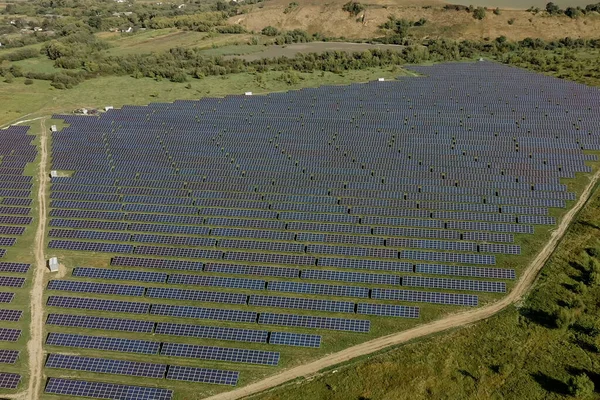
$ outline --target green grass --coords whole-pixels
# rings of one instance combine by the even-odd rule
[[[13,64],[22,67],[23,71],[39,73],[54,73],[62,71],[60,68],[56,68],[53,61],[44,57],[39,57],[37,58],[27,59],[19,61],[13,62]]]
[[[578,332],[577,323],[570,329],[557,329],[547,322],[543,314],[525,311],[538,308],[540,304],[559,304],[573,296],[572,285],[584,279],[581,266],[583,262],[581,255],[586,248],[599,246],[600,212],[600,191],[596,190],[594,197],[580,213],[544,269],[540,278],[526,300],[483,322],[448,333],[444,333],[331,369],[315,379],[298,384],[292,384],[252,397],[257,400],[368,399],[394,400],[407,399],[565,399],[568,378],[575,373],[586,372],[596,384],[594,399],[598,397],[600,365],[600,356],[595,350],[591,350],[581,343],[582,334]],[[582,315],[597,316],[600,287],[588,287],[587,294],[578,296],[583,300],[584,308],[576,310],[579,321]]]
[[[178,99],[196,99],[204,97],[224,96],[230,94],[242,94],[247,91],[262,93],[281,91],[332,84],[344,84],[374,80],[381,76],[390,79],[403,73],[400,69],[394,71],[378,69],[349,71],[342,75],[330,73],[304,73],[300,74],[304,79],[294,85],[289,85],[277,79],[281,76],[282,72],[272,72],[261,74],[264,82],[258,83],[255,75],[244,73],[228,75],[224,77],[212,76],[199,80],[190,80],[191,89],[187,89],[185,84],[177,84],[167,81],[156,81],[148,78],[136,79],[129,77],[103,77],[84,82],[72,89],[66,90],[56,90],[46,81],[34,81],[34,85],[23,85],[24,78],[15,79],[13,83],[0,82],[0,107],[3,111],[0,115],[0,126],[15,121],[24,115],[38,116],[61,112],[71,112],[75,109],[83,107],[92,108],[102,108],[107,105],[118,107],[127,104],[146,105],[152,102],[171,102]]]

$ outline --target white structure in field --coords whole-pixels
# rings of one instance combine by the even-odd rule
[[[378,78],[378,81],[382,82],[386,80],[383,78]]]
[[[51,132],[57,132],[57,126],[55,125],[51,125]]]
[[[108,111],[113,109],[113,106],[105,106],[105,111]]]
[[[50,174],[50,175],[53,179],[53,177],[58,177],[58,172],[56,170],[52,170]]]
[[[49,261],[49,267],[51,272],[58,272],[59,268],[59,265],[57,257],[51,257]]]
[[[252,96],[253,93],[251,92],[245,92],[245,95],[248,96]]]

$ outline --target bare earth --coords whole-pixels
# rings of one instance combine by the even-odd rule
[[[596,183],[600,178],[600,170],[595,173],[574,207],[566,214],[557,229],[553,231],[550,239],[537,256],[524,271],[513,290],[505,297],[497,302],[485,307],[448,316],[439,320],[404,331],[379,338],[354,346],[310,363],[284,371],[276,375],[235,390],[210,397],[204,400],[234,400],[258,393],[283,384],[291,380],[316,374],[321,370],[350,360],[357,357],[373,353],[388,347],[404,343],[424,336],[454,328],[465,326],[488,318],[498,313],[510,305],[521,300],[532,286],[538,274],[555,249],[576,215],[588,200]]]
[[[46,191],[48,186],[47,181],[48,179],[46,171],[47,159],[47,133],[45,123],[45,119],[41,119],[40,147],[41,155],[39,170],[39,188],[38,192],[39,210],[39,216],[38,227],[35,238],[35,266],[33,278],[32,290],[30,296],[31,317],[30,338],[28,343],[29,365],[29,385],[25,398],[28,400],[35,400],[39,399],[43,378],[43,317],[44,313],[43,300],[43,290],[44,276],[46,269],[46,262],[44,254],[44,243],[46,220]]]

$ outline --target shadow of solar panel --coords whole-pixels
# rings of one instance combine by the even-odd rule
[[[335,330],[357,332],[369,332],[370,328],[370,321],[366,320],[357,320],[338,318],[310,316],[306,315],[280,314],[264,313],[260,313],[258,324],[264,324],[284,326]]]
[[[226,348],[175,343],[162,343],[161,355],[167,356],[193,358],[206,360],[234,362],[275,366],[278,365],[280,354],[279,352],[231,348]]]
[[[355,304],[352,302],[347,302],[305,298],[294,298],[273,296],[255,295],[250,295],[248,304],[263,307],[273,307],[282,308],[303,309],[317,311],[341,312],[348,313],[354,313]]]
[[[150,311],[150,303],[131,302],[103,299],[84,298],[76,297],[49,296],[47,303],[47,306],[66,308],[94,310],[129,313],[146,314]]]
[[[214,384],[229,385],[234,386],[237,384],[239,377],[239,372],[235,371],[218,370],[212,369],[177,366],[169,366],[167,374],[167,379],[174,380],[207,383]]]
[[[369,297],[369,289],[365,287],[318,284],[294,282],[282,281],[269,281],[267,285],[267,290],[274,291],[324,295],[350,297]]]
[[[46,325],[55,325],[65,327],[77,327],[91,329],[111,330],[129,332],[151,333],[154,329],[154,322],[137,320],[97,317],[80,315],[60,314],[49,314],[46,321]]]
[[[17,341],[21,335],[22,331],[18,329],[0,328],[0,341],[4,341],[13,342]]]
[[[247,304],[247,295],[237,293],[221,292],[203,291],[168,288],[159,288],[151,287],[146,289],[146,296],[152,298],[156,298],[180,300],[186,300],[221,303],[232,304]]]
[[[419,307],[397,305],[383,304],[359,303],[357,305],[357,314],[361,314],[383,316],[395,317],[412,318],[419,318]]]
[[[72,276],[77,277],[82,277],[103,279],[112,280],[124,280],[144,282],[165,283],[168,275],[165,273],[150,272],[144,271],[120,270],[97,268],[77,267],[72,271]]]
[[[214,276],[194,275],[172,274],[168,277],[168,284],[192,285],[205,286],[220,287],[255,290],[264,290],[266,285],[265,281],[261,280],[242,278],[231,278]]]
[[[292,346],[299,347],[303,347],[320,348],[321,344],[321,336],[317,335],[305,334],[294,333],[286,332],[271,332],[269,336],[269,344],[282,345]]]
[[[426,303],[450,305],[471,306],[477,306],[478,302],[478,297],[474,295],[434,292],[427,292],[407,290],[387,289],[380,289],[376,288],[371,291],[371,299],[390,300],[395,300],[411,302],[422,302]]]
[[[142,340],[125,339],[121,338],[83,335],[58,333],[48,333],[46,344],[52,346],[56,346],[91,349],[131,353],[150,354],[158,355],[160,347],[160,342],[154,342]]]
[[[24,311],[18,310],[14,310],[0,309],[0,321],[6,321],[15,322],[19,321],[22,316],[23,312]]]
[[[208,326],[168,323],[157,323],[154,333],[159,334],[175,336],[192,337],[207,339],[213,339],[235,341],[258,343],[267,343],[268,331]]]
[[[16,350],[6,350],[0,349],[0,363],[5,364],[14,364],[17,360],[19,356],[20,352]]]
[[[151,308],[150,314],[157,315],[161,315],[177,317],[218,320],[225,321],[240,322],[255,323],[257,319],[257,313],[255,312],[237,310],[223,309],[216,309],[188,306],[181,306],[162,304],[153,304]]]
[[[486,278],[515,279],[516,275],[515,270],[511,269],[490,268],[467,266],[441,265],[437,264],[415,264],[415,272],[419,273],[445,275],[468,276]]]
[[[21,380],[21,375],[17,374],[11,373],[0,372],[0,388],[7,389],[16,389],[18,386]]]
[[[132,296],[144,296],[145,290],[147,288],[140,286],[135,286],[116,284],[97,283],[91,282],[59,280],[53,280],[48,282],[47,290],[57,290],[77,292],[115,295]]]
[[[298,268],[275,267],[265,266],[254,266],[233,264],[211,263],[207,263],[204,267],[204,272],[209,272],[229,274],[251,275],[262,276],[284,277],[288,278],[298,278],[300,273]]]
[[[422,287],[444,289],[460,290],[477,291],[497,293],[502,293],[506,292],[506,282],[481,281],[444,278],[437,278],[414,276],[402,276],[402,285],[407,286]]]
[[[202,271],[204,265],[200,262],[174,260],[169,260],[146,258],[122,257],[113,257],[111,260],[111,266],[140,267],[160,269],[186,270],[195,271]]]
[[[0,276],[0,287],[8,287],[19,288],[23,287],[23,286],[25,282],[25,278],[17,277],[4,276]]]
[[[63,369],[101,373],[153,378],[164,378],[167,370],[167,365],[120,360],[77,356],[60,354],[49,354],[45,366],[47,368]]]
[[[100,399],[121,400],[143,399],[146,400],[171,400],[173,397],[173,390],[156,388],[124,385],[108,383],[83,381],[58,378],[49,378],[45,389],[45,393],[65,396],[91,397]]]

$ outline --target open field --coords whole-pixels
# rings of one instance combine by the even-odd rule
[[[527,37],[553,39],[565,37],[600,37],[600,15],[590,15],[575,20],[565,16],[549,17],[543,14],[533,15],[527,11],[504,9],[513,7],[498,5],[502,10],[499,16],[488,11],[484,20],[478,21],[471,14],[464,11],[447,11],[442,9],[443,3],[433,3],[431,8],[426,8],[427,3],[403,2],[369,2],[364,15],[364,23],[341,9],[346,0],[339,0],[322,3],[311,0],[297,0],[299,6],[289,13],[282,13],[290,1],[284,0],[274,0],[266,3],[263,8],[252,8],[248,14],[231,17],[228,21],[233,24],[240,24],[249,30],[258,31],[270,25],[283,30],[302,29],[312,33],[318,32],[326,36],[352,38],[370,38],[384,35],[379,26],[387,21],[389,16],[415,21],[424,18],[428,22],[422,27],[411,28],[411,33],[419,38],[467,39],[476,40],[505,36],[511,40],[521,40]],[[528,8],[533,4],[521,3],[523,8]],[[564,7],[570,4],[559,4]],[[512,25],[507,22],[513,20]]]
[[[320,349],[298,349],[291,347],[277,347],[281,354],[279,368],[288,368],[374,337],[400,330],[458,311],[461,307],[441,306],[420,304],[421,316],[417,321],[379,317],[367,317],[373,323],[369,335],[353,333],[339,333],[324,331],[317,331],[322,336],[323,344]],[[263,378],[275,372],[277,368],[248,366],[242,364],[218,363],[160,356],[143,356],[121,355],[114,353],[111,357],[150,362],[158,362],[179,365],[216,367],[241,371],[241,385]],[[519,274],[547,239],[552,226],[536,226],[535,235],[515,235],[515,243],[522,245],[522,255],[517,257],[499,254],[496,258],[495,268],[514,268]],[[58,255],[66,268],[61,274],[61,278],[72,280],[71,275],[72,268],[77,266],[98,267],[107,267],[111,255],[100,253],[88,253],[74,252],[57,249],[47,249],[46,256]],[[204,396],[226,390],[228,388],[202,384],[179,384],[164,380],[160,381],[148,380],[145,384],[175,389],[177,399],[199,399]],[[175,341],[179,343],[194,343],[198,340],[180,337],[163,339],[152,334],[147,334],[120,332],[109,332],[92,329],[58,327],[46,327],[47,331],[97,335],[106,335],[125,338],[139,338],[153,340]],[[98,374],[79,372],[69,372],[53,369],[46,369],[45,373],[52,377],[78,377],[91,380],[98,380]],[[230,342],[214,340],[210,344],[227,347],[240,347],[250,349],[273,350],[274,346],[263,344],[234,344]],[[113,313],[97,311],[71,310],[52,308],[48,312],[95,316],[113,317]],[[218,90],[222,93],[227,90],[243,91],[243,87],[235,86],[251,75],[240,75],[240,82],[233,82],[229,79],[211,81],[207,79],[193,83],[214,82],[215,86],[220,82],[230,82],[231,86],[221,86]],[[569,186],[567,190],[579,193],[586,183],[586,175],[577,174],[577,179],[562,181]],[[106,375],[101,378],[107,381],[131,384],[140,384],[140,379],[118,376]],[[501,294],[478,293],[480,305],[485,305],[500,298]],[[189,319],[182,320],[158,315],[152,315],[142,319],[159,322],[177,321],[181,323],[189,323]],[[212,323],[213,326],[256,328],[255,324],[246,324],[222,322]],[[95,357],[108,357],[106,352],[88,350],[77,350],[77,354]],[[160,99],[167,100],[171,95],[175,98],[182,98],[181,93],[161,92]],[[66,295],[79,297],[82,295],[49,290],[46,296]],[[314,312],[297,310],[276,310],[282,312],[289,312],[300,315],[314,315]],[[153,300],[162,304],[181,305],[179,300]],[[255,294],[250,290],[229,290],[225,288],[225,292],[244,294]],[[69,157],[63,160],[64,155],[53,154],[53,162],[69,161]],[[564,210],[553,209],[550,215],[560,218]],[[109,97],[87,98],[88,103],[110,99]],[[89,81],[68,92],[69,95],[83,86],[106,78]],[[100,299],[127,299],[122,297],[94,295]],[[66,350],[58,347],[48,347],[46,351],[63,352]],[[252,307],[260,313],[274,310],[269,308]],[[193,285],[178,286],[183,289],[199,289]],[[231,306],[230,309],[245,310],[248,306]],[[122,102],[129,103],[127,96],[123,96],[123,89],[120,93]],[[144,283],[144,287],[160,287],[160,284]],[[326,316],[340,316],[340,314],[323,312]],[[132,318],[127,314],[118,314],[120,318]],[[307,245],[319,244],[318,241],[307,241]],[[72,97],[70,101],[81,101],[81,97]],[[193,303],[208,307],[215,307],[211,304]],[[60,169],[80,169],[85,167],[64,168],[65,163]],[[291,279],[290,282],[301,282],[305,279]],[[311,81],[307,78],[302,84],[307,86]],[[332,83],[341,77],[332,75]],[[207,223],[211,229],[220,225]],[[289,328],[288,331],[296,332],[300,328]],[[328,300],[340,299],[337,297],[324,297]],[[222,120],[219,124],[229,124],[228,120]],[[287,330],[284,328],[278,327],[267,329]],[[315,333],[310,330],[300,330],[305,333]],[[98,282],[115,282],[104,280],[94,280]],[[508,281],[508,290],[514,284]],[[194,89],[182,89],[184,94],[186,90],[190,92]],[[143,93],[139,93],[139,99],[143,99]],[[381,71],[370,71],[370,73],[381,73]],[[273,89],[277,81],[273,78]],[[255,97],[256,101],[261,101],[261,97]],[[62,209],[54,205],[53,210]],[[118,145],[113,151],[120,151]],[[235,117],[236,113],[231,113],[231,118]],[[324,75],[318,79],[328,78]],[[319,107],[319,111],[327,108]],[[212,292],[217,288],[209,288]],[[573,204],[569,201],[567,207]],[[396,70],[395,75],[401,74]],[[230,208],[225,207],[224,212]]]
[[[442,335],[438,335],[372,356],[359,359],[327,371],[309,381],[297,382],[251,398],[258,400],[297,400],[323,398],[334,400],[357,399],[424,399],[445,397],[466,399],[497,398],[555,399],[565,398],[568,393],[567,380],[574,374],[585,372],[595,384],[596,390],[589,398],[598,396],[598,352],[586,343],[589,336],[583,328],[585,318],[597,319],[598,286],[591,286],[583,295],[571,291],[579,282],[585,282],[585,265],[589,260],[585,252],[598,247],[600,195],[598,190],[581,212],[543,271],[532,293],[521,303],[486,321]],[[577,310],[577,322],[569,329],[555,327],[547,311],[575,297],[581,298],[583,307]]]

